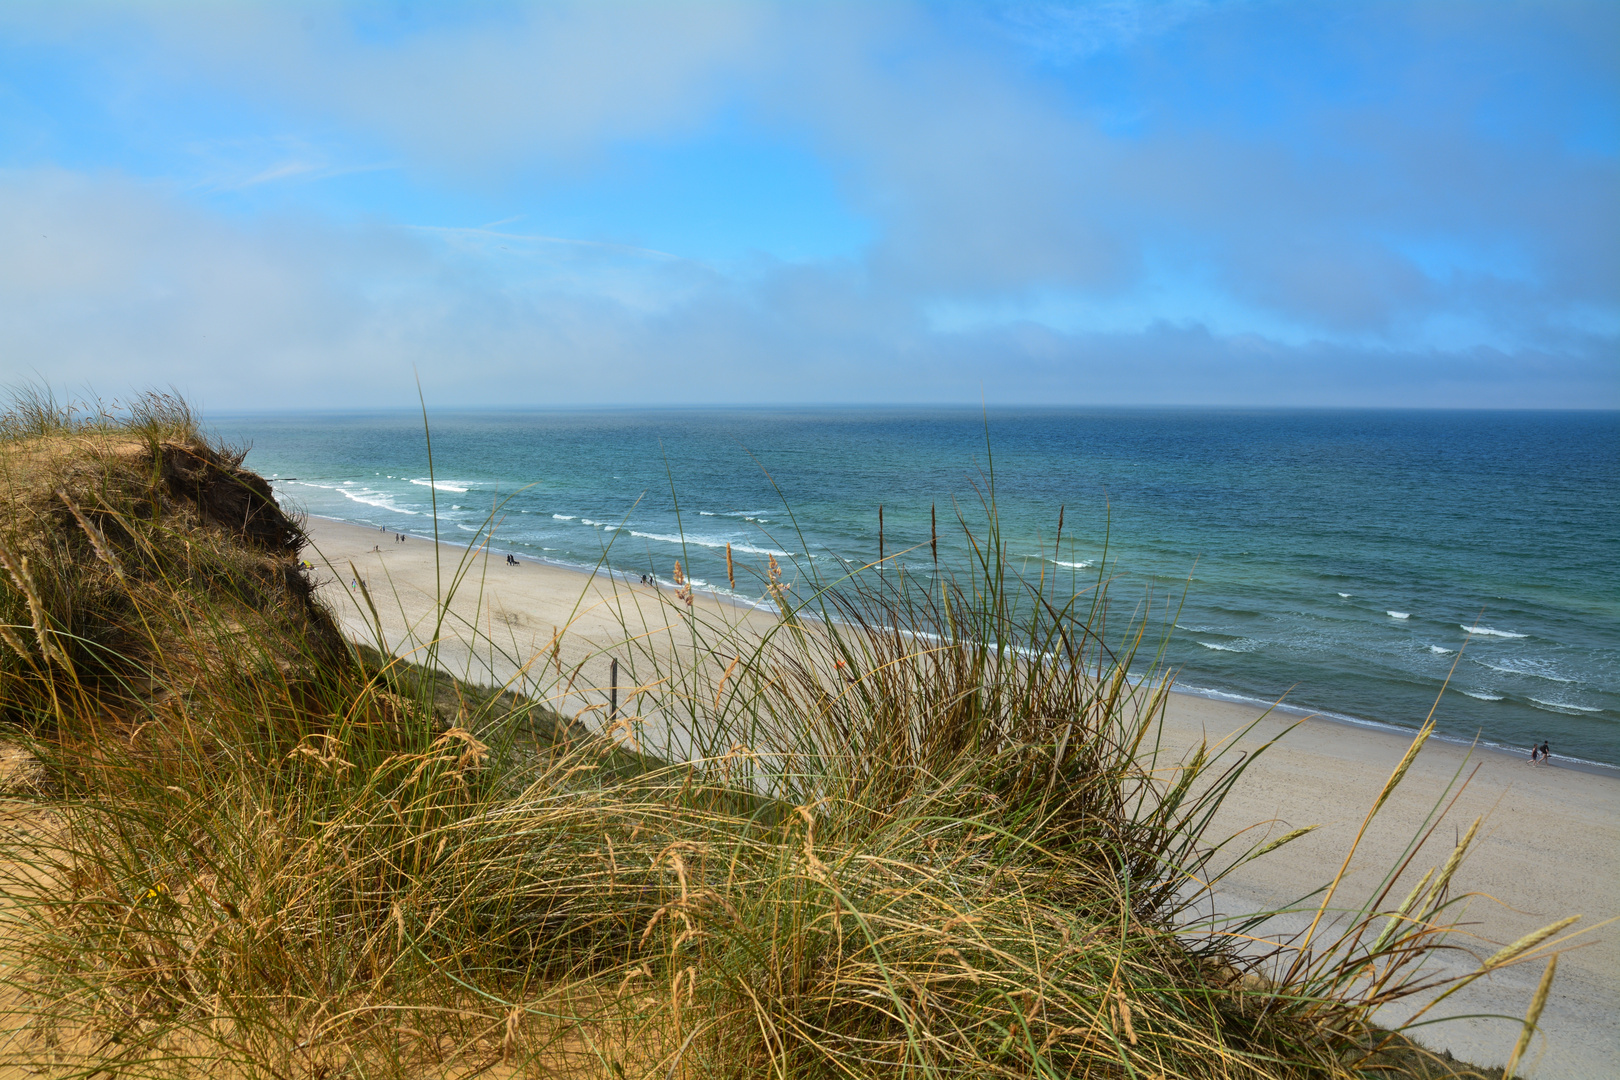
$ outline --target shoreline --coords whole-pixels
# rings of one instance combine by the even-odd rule
[[[1418,729],[1385,721],[1259,698],[1224,690],[1173,683],[1171,694],[1284,714],[1300,721],[1311,720],[1410,741]],[[505,550],[487,541],[481,546],[493,554],[511,554],[529,563],[589,579],[599,575],[628,584],[637,584],[629,572],[606,567],[595,569],[564,560]],[[1436,732],[1429,740],[1475,752],[1498,756],[1507,761],[1527,764],[1526,749]],[[1574,771],[1620,781],[1620,765],[1553,753],[1551,765],[1537,767]],[[695,590],[714,602],[748,613],[759,612],[774,614],[775,608],[760,601],[751,601],[731,593],[702,586]],[[402,532],[415,539],[470,552],[474,545],[421,532]],[[344,519],[312,514],[306,517],[369,532],[369,527]],[[655,579],[653,585],[662,590],[673,589],[673,583]],[[391,533],[399,530],[380,530]]]
[[[1464,975],[1497,948],[1571,913],[1584,915],[1576,931],[1620,914],[1620,780],[1609,769],[1531,768],[1523,756],[1502,749],[1431,737],[1356,848],[1327,922],[1376,895],[1388,870],[1410,858],[1414,877],[1446,860],[1458,834],[1478,815],[1485,824],[1457,875],[1458,952],[1433,958],[1435,972]],[[1301,902],[1338,873],[1380,790],[1411,744],[1413,732],[1302,709],[1177,690],[1168,696],[1151,767],[1171,771],[1202,742],[1246,769],[1210,824],[1205,835],[1237,837],[1231,850],[1242,850],[1306,826],[1320,827],[1273,853],[1237,867],[1198,908],[1228,918],[1275,911],[1264,933],[1274,940],[1304,930],[1315,902]],[[375,585],[384,630],[395,644],[414,627],[436,626],[437,589],[456,562],[469,566],[469,580],[455,598],[456,618],[511,642],[486,655],[448,639],[437,661],[451,671],[464,664],[476,679],[516,677],[556,640],[561,664],[581,679],[550,705],[589,719],[607,698],[609,649],[622,649],[627,621],[653,634],[672,627],[668,582],[650,586],[613,570],[590,571],[523,556],[522,571],[502,565],[500,550],[442,539],[439,560],[430,535],[384,548],[379,539],[393,532],[311,515],[306,521],[311,543],[343,579],[324,581],[319,590],[350,635],[373,638],[372,618],[348,585],[349,565]],[[1580,938],[1566,951],[1531,1054],[1543,1060],[1520,1074],[1550,1080],[1575,1080],[1620,1072],[1620,1016],[1606,1004],[1620,997],[1620,930],[1612,925]],[[1465,988],[1448,1000],[1445,1015],[1522,1017],[1541,973],[1541,964],[1505,968]],[[1478,1065],[1501,1065],[1518,1033],[1518,1021],[1471,1019],[1420,1029],[1420,1042]],[[776,609],[763,610],[699,591],[696,602],[705,618],[760,632],[779,625]],[[1389,1008],[1374,1018],[1387,1026],[1403,1022],[1416,1006]],[[1445,822],[1436,822],[1437,800],[1447,789]],[[1429,837],[1415,855],[1414,838]]]

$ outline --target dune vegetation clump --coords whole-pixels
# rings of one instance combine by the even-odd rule
[[[0,865],[0,975],[9,1031],[0,1064],[52,1076],[249,1077],[1312,1077],[1452,1075],[1454,1070],[1373,1026],[1371,1013],[1408,985],[1391,974],[1369,992],[1365,970],[1394,972],[1433,946],[1451,875],[1396,915],[1369,908],[1359,927],[1390,931],[1272,981],[1229,934],[1191,931],[1187,911],[1236,853],[1204,832],[1240,767],[1199,748],[1173,757],[1156,744],[1167,681],[1139,651],[1144,625],[1109,627],[1105,580],[1071,597],[1007,577],[991,502],[974,576],[927,590],[862,573],[789,603],[775,631],[751,637],[672,600],[663,636],[626,631],[624,707],[590,724],[558,715],[567,673],[542,658],[509,687],[479,687],[437,670],[432,643],[410,661],[342,638],[301,563],[299,523],[171,397],[147,397],[125,412],[76,412],[34,394],[0,420],[0,555],[0,722],[28,769],[14,770]]]

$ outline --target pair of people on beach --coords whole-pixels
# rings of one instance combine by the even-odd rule
[[[511,554],[506,554],[505,560],[507,565],[520,565],[519,561]]]
[[[1534,765],[1540,763],[1545,763],[1550,756],[1550,750],[1548,741],[1544,741],[1540,746],[1532,746],[1530,760],[1530,764]]]

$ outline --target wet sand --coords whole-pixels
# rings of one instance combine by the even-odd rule
[[[1431,740],[1363,839],[1332,906],[1353,908],[1374,892],[1385,872],[1398,863],[1453,778],[1468,779],[1433,838],[1413,861],[1418,873],[1443,861],[1476,814],[1487,817],[1452,891],[1476,893],[1461,908],[1464,931],[1456,940],[1479,957],[1567,914],[1583,914],[1577,930],[1620,914],[1620,778],[1552,765],[1532,768],[1520,757]],[[368,583],[390,647],[431,638],[440,594],[449,588],[459,563],[467,569],[442,632],[441,666],[479,682],[507,681],[562,634],[558,661],[568,671],[580,666],[573,693],[555,705],[568,712],[601,707],[609,673],[605,649],[623,640],[627,625],[655,633],[671,625],[668,591],[615,577],[529,562],[509,567],[502,553],[478,556],[458,547],[414,537],[400,544],[391,533],[311,518],[309,558],[322,568],[322,593],[352,633],[371,641],[378,631],[351,580],[357,574]],[[1172,694],[1163,727],[1167,762],[1177,760],[1202,738],[1244,752],[1293,727],[1248,769],[1218,814],[1210,836],[1248,830],[1256,839],[1312,824],[1319,830],[1239,869],[1219,886],[1217,905],[1225,915],[1299,907],[1300,899],[1333,879],[1378,792],[1407,749],[1411,737],[1394,731],[1275,712],[1262,718],[1254,705]],[[1620,1076],[1620,923],[1578,938],[1560,960],[1558,976],[1523,1075],[1555,1080]],[[1523,1014],[1543,968],[1539,963],[1500,971],[1444,1002],[1439,1014]],[[1417,1031],[1420,1041],[1479,1064],[1502,1065],[1517,1035],[1516,1023],[1468,1019]],[[694,601],[704,618],[764,633],[777,624],[775,613],[745,609],[700,595]],[[1267,933],[1294,933],[1310,921],[1304,912],[1277,917]],[[1457,971],[1472,970],[1478,962],[1459,952],[1442,963]],[[1398,1024],[1412,1009],[1395,1005],[1378,1019]],[[472,624],[484,645],[467,647]],[[1462,709],[1448,698],[1441,709]]]

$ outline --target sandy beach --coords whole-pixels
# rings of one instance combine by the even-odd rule
[[[1446,785],[1461,773],[1469,781],[1414,864],[1418,872],[1442,861],[1477,814],[1487,818],[1453,889],[1468,892],[1459,944],[1481,956],[1565,915],[1583,914],[1577,929],[1620,915],[1620,779],[1554,765],[1532,768],[1521,757],[1431,740],[1358,849],[1333,907],[1354,907],[1371,893],[1422,828]],[[529,562],[508,566],[503,553],[471,555],[464,549],[416,537],[398,543],[392,533],[311,518],[306,556],[320,568],[323,594],[351,633],[371,641],[378,631],[352,580],[366,581],[390,647],[432,635],[437,596],[448,590],[458,564],[467,570],[442,633],[441,665],[474,681],[505,681],[561,634],[560,663],[569,670],[583,663],[574,696],[557,706],[574,712],[601,701],[609,661],[598,650],[623,639],[625,625],[656,631],[667,623],[665,603],[652,585]],[[1277,712],[1262,718],[1254,706],[1176,693],[1167,712],[1164,740],[1173,759],[1202,738],[1248,751],[1292,726],[1294,730],[1249,767],[1213,825],[1221,835],[1253,827],[1256,838],[1320,824],[1316,832],[1238,870],[1219,887],[1218,906],[1226,915],[1286,908],[1333,878],[1377,793],[1410,743],[1399,732]],[[1577,938],[1565,954],[1524,1075],[1557,1080],[1620,1076],[1620,923]],[[1440,1014],[1523,1014],[1543,969],[1540,963],[1506,969],[1451,997]],[[1501,1021],[1467,1020],[1421,1029],[1420,1041],[1477,1063],[1500,1065],[1511,1050],[1517,1027]],[[776,617],[698,596],[706,617],[769,629]],[[1282,935],[1305,926],[1309,915],[1283,915],[1269,932]],[[503,645],[468,647],[468,626]],[[1478,962],[1457,952],[1447,963],[1464,972]],[[1412,1009],[1408,1004],[1379,1018],[1397,1024]]]

